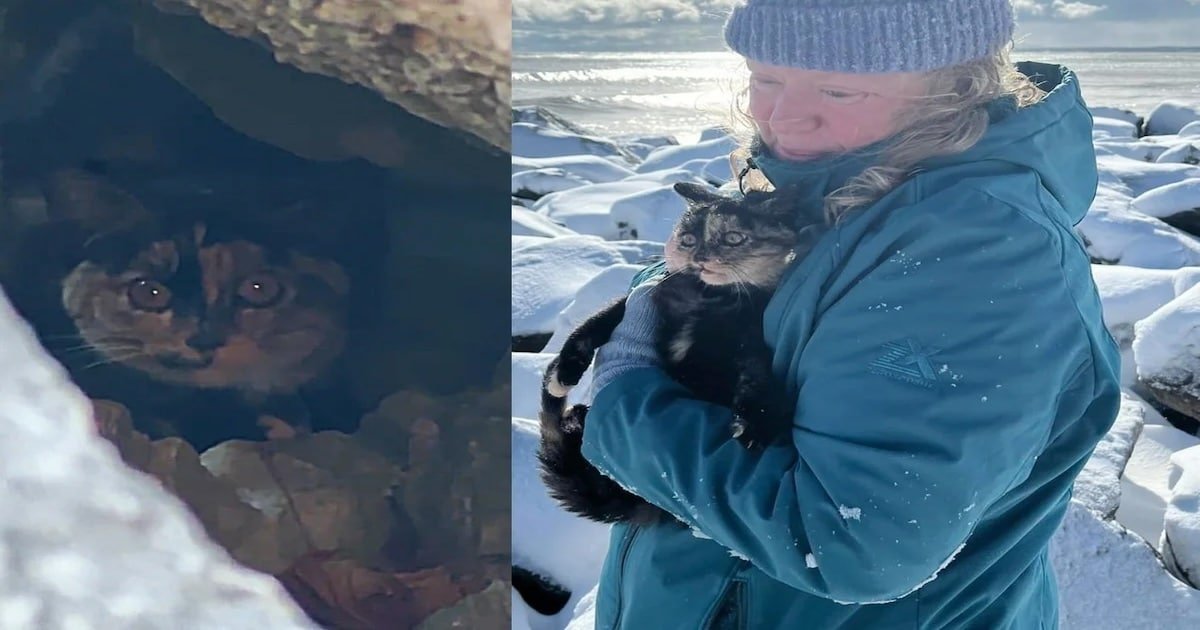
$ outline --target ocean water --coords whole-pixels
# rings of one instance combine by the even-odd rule
[[[703,127],[730,123],[732,117],[731,104],[744,83],[747,74],[737,55],[727,52],[517,53],[513,67],[514,105],[542,105],[599,135],[616,136],[671,134],[685,141],[694,138]],[[1144,115],[1162,101],[1171,98],[1200,104],[1200,48],[1151,50],[1017,50],[1013,58],[1059,63],[1076,70],[1088,104],[1122,107]]]

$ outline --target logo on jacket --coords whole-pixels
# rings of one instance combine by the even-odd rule
[[[899,342],[888,342],[883,345],[883,354],[869,364],[869,372],[928,388],[935,386],[939,381],[930,356],[938,352],[938,348],[924,348],[914,339],[909,338]]]

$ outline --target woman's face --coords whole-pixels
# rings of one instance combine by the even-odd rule
[[[750,72],[749,111],[762,139],[776,156],[788,160],[807,160],[822,154],[846,152],[883,140],[899,130],[899,116],[925,90],[922,75],[917,73],[843,74],[769,65],[747,60]]]

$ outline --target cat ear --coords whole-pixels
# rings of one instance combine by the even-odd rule
[[[705,185],[688,182],[678,182],[673,185],[673,189],[691,205],[706,204],[729,199],[720,194],[712,187]]]
[[[145,208],[133,195],[111,183],[101,175],[81,169],[71,168],[58,171],[52,175],[46,187],[47,211],[51,220],[65,221],[78,225],[88,232],[94,233],[107,231],[136,222],[149,216]]]

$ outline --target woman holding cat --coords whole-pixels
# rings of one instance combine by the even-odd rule
[[[1097,181],[1089,117],[1074,73],[1057,65],[1007,62],[1014,21],[1008,0],[750,0],[736,7],[725,28],[726,43],[745,58],[751,74],[747,112],[755,127],[750,165],[776,187],[800,188],[828,217],[832,228],[783,278],[762,320],[775,376],[797,407],[786,444],[751,451],[730,438],[731,410],[699,400],[663,374],[652,340],[656,312],[647,297],[653,278],[631,292],[621,324],[598,354],[582,452],[596,467],[691,527],[616,525],[597,600],[597,626],[606,628],[1056,628],[1057,590],[1046,549],[1068,506],[1073,480],[1115,417],[1120,398],[1118,350],[1106,331],[1087,255],[1072,230],[1091,204]]]

